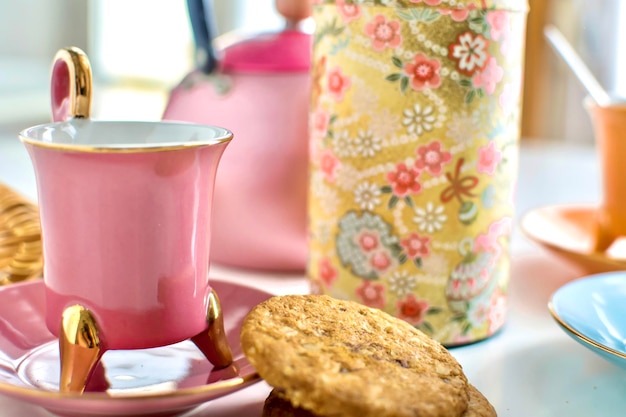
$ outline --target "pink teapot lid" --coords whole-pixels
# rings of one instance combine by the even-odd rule
[[[281,72],[309,72],[311,60],[311,35],[297,30],[287,29],[277,33],[265,33],[252,38],[241,41],[224,49],[220,65],[224,72],[270,73]]]

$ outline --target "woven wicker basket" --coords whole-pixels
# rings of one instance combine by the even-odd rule
[[[43,258],[42,251],[41,230],[38,207],[5,185],[0,184],[0,286],[43,276]]]

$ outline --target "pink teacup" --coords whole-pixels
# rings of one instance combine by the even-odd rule
[[[147,122],[94,121],[77,115],[88,116],[91,88],[81,88],[80,83],[91,76],[88,61],[81,51],[72,48],[61,50],[57,55],[53,69],[53,113],[57,119],[67,120],[28,128],[19,134],[29,153],[36,173],[43,239],[47,326],[60,340],[61,372],[60,391],[82,391],[102,354],[108,349],[133,349],[163,346],[191,338],[216,366],[227,366],[232,359],[223,334],[219,303],[209,284],[208,275],[213,185],[219,160],[232,135],[230,131],[217,127],[181,123]]]

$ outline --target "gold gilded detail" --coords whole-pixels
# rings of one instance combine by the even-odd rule
[[[84,118],[90,118],[92,95],[92,75],[90,63],[86,54],[80,49],[76,47],[68,47],[59,50],[56,54],[53,61],[55,64],[59,61],[64,62],[67,66],[69,73],[70,102],[69,113],[69,117]]]
[[[64,309],[59,339],[60,361],[60,379],[59,386],[60,392],[82,393],[90,377],[102,354],[96,321],[91,312],[82,306],[74,305]]]
[[[38,209],[36,205],[27,201],[7,186],[0,184],[0,286],[42,276],[43,269],[43,259],[40,222]]]
[[[208,326],[207,330],[195,336],[191,339],[211,363],[217,368],[223,368],[229,366],[233,361],[233,357],[228,342],[224,328],[224,324],[223,313],[219,299],[216,292],[213,289],[209,296],[209,300],[207,312],[207,322]]]
[[[558,315],[551,301],[548,305],[548,309],[552,316],[557,322],[560,326],[567,330],[570,334],[591,346],[612,355],[614,355],[623,359],[626,359],[626,354],[611,348],[600,343],[584,335],[570,325],[562,318]]]

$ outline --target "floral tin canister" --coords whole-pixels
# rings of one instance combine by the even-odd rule
[[[510,265],[508,251],[514,211],[513,196],[516,182],[525,30],[527,7],[525,2],[497,0],[438,0],[318,1],[314,9],[315,30],[311,116],[308,274],[313,292],[361,302],[404,319],[449,347],[484,339],[498,330],[504,323]]]

